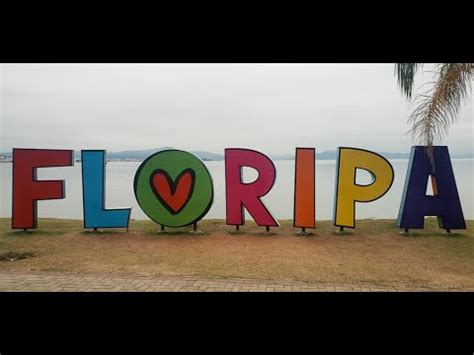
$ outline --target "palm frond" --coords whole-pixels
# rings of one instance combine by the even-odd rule
[[[416,72],[424,65],[421,63],[395,63],[395,71],[400,89],[405,96],[409,99],[411,98],[414,84],[414,79]]]
[[[459,111],[462,103],[470,98],[474,68],[472,63],[446,63],[438,66],[437,80],[432,89],[423,94],[419,94],[416,99],[416,107],[410,116],[410,121],[412,125],[411,130],[413,137],[420,143],[427,146],[427,154],[433,164],[433,145],[441,141],[444,136],[447,135],[450,124],[457,120]]]

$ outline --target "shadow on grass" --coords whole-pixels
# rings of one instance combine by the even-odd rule
[[[341,232],[340,230],[331,230],[332,234],[336,236],[341,237],[355,236],[358,234],[353,231],[345,230]]]
[[[198,231],[188,230],[167,230],[163,231],[157,230],[146,230],[148,231],[143,231],[143,234],[147,236],[151,236],[155,237],[164,236],[185,237],[197,237],[208,236],[212,234],[211,232],[199,230]]]
[[[240,230],[230,229],[232,230],[227,230],[227,234],[234,236],[255,236],[262,237],[277,236],[281,234],[276,231],[258,231],[260,232],[252,231]]]
[[[461,233],[457,233],[429,232],[411,232],[407,233],[401,232],[397,234],[397,236],[401,236],[407,238],[435,238],[456,239],[464,239],[469,238],[469,236],[465,234]]]
[[[278,236],[280,234],[276,232],[271,232],[270,230],[269,232],[263,231],[265,232],[260,232],[246,233],[249,235],[264,237],[274,236]]]
[[[36,230],[26,230],[28,231],[21,230],[17,230],[9,231],[3,234],[3,235],[7,236],[18,237],[39,236],[59,236],[63,235],[67,232],[62,230],[54,231],[47,230],[49,231],[47,231],[39,229],[34,229]]]
[[[127,231],[123,230],[124,231],[114,230],[96,230],[98,231],[90,230],[85,230],[80,232],[80,234],[87,236],[92,236],[111,235],[124,235],[131,234]]]
[[[7,251],[9,252],[1,253],[0,256],[0,261],[13,261],[30,258],[36,256],[33,252],[23,252]]]
[[[295,231],[291,234],[294,236],[304,238],[308,238],[315,237],[318,235],[314,232],[309,232]]]
[[[28,235],[42,234],[37,232],[39,231],[28,230],[24,231],[25,230],[13,230],[11,231],[5,232],[4,235],[11,236],[30,236]]]

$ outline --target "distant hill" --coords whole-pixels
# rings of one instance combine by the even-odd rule
[[[316,158],[319,160],[333,160],[337,159],[337,152],[335,149],[330,151],[324,151],[320,153],[316,152]],[[410,155],[410,152],[404,153],[377,152],[381,155],[387,159],[409,159]],[[457,159],[470,159],[474,158],[474,154],[468,154],[452,154],[450,158]]]
[[[320,152],[316,151],[316,160],[333,160],[337,159],[337,150],[326,151]],[[378,153],[388,159],[408,159],[411,153],[391,153],[381,152],[383,153]],[[272,160],[294,160],[294,152],[293,154],[283,155],[269,155]]]
[[[152,154],[163,150],[174,149],[173,147],[163,147],[159,148],[142,150],[118,151],[120,152],[107,151],[107,160],[123,160],[142,161]],[[204,161],[220,161],[224,160],[224,154],[221,154],[204,151],[189,151]],[[337,159],[337,150],[330,150],[321,152],[316,151],[316,158],[319,160],[333,160]],[[379,154],[388,159],[408,159],[411,153],[398,153],[380,152]],[[273,160],[294,160],[294,153],[289,154],[279,155],[267,154]],[[474,154],[468,154],[453,154],[451,158],[474,158]],[[2,157],[11,158],[12,152],[6,152],[4,153],[0,153],[0,158]],[[74,153],[75,159],[80,159],[80,151],[75,151]]]
[[[142,161],[152,154],[161,151],[171,149],[175,149],[172,147],[161,147],[161,148],[141,150],[131,151],[118,151],[120,152],[107,151],[107,160],[131,160]],[[198,157],[203,160],[208,160],[217,161],[224,160],[224,155],[203,151],[189,151]],[[0,153],[0,156],[11,158],[12,154],[11,152],[7,152],[3,153]],[[80,159],[81,155],[80,151],[74,151],[74,159]]]
[[[316,152],[316,158],[319,160],[333,160],[337,159],[337,152],[336,150],[333,150],[329,151],[324,151],[320,153]],[[379,154],[386,158],[387,159],[408,159],[410,155],[410,153],[396,153],[381,152],[377,153]]]
[[[191,151],[191,153],[195,155],[201,159],[202,160],[220,161],[224,160],[224,156],[223,154],[209,153],[211,152],[201,151]]]
[[[161,151],[170,149],[174,149],[171,147],[161,147],[161,148],[141,150],[131,151],[121,151],[117,152],[107,151],[107,159],[112,160],[143,160],[145,159],[152,154]],[[80,154],[79,152],[79,156],[80,158]]]
[[[157,152],[165,150],[176,149],[172,147],[162,147],[160,148],[131,151],[118,151],[120,152],[107,151],[107,160],[124,160],[143,161],[149,156]],[[202,160],[210,160],[215,161],[224,160],[224,154],[217,154],[209,152],[203,151],[189,151],[198,157]],[[80,159],[80,151],[74,151],[75,159]]]
[[[112,160],[143,160],[152,154],[161,151],[175,148],[169,147],[162,147],[160,148],[143,150],[133,151],[107,152],[107,159]],[[189,151],[193,154],[203,160],[218,161],[224,160],[224,155],[205,151]],[[324,151],[320,153],[316,152],[316,158],[319,160],[333,160],[337,159],[337,150],[332,150],[330,151]],[[408,153],[386,153],[382,152],[381,155],[388,159],[408,159],[410,154]],[[294,160],[294,152],[293,154],[281,155],[275,155],[269,154],[269,157],[273,160]],[[75,152],[75,157],[80,160],[80,152]]]

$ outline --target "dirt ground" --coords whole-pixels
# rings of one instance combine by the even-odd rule
[[[272,233],[266,234],[264,229],[249,222],[241,228],[241,234],[230,234],[234,229],[221,220],[205,220],[200,222],[198,228],[204,233],[200,235],[189,234],[190,227],[163,234],[159,233],[159,226],[150,221],[131,221],[129,230],[84,231],[80,220],[39,219],[39,228],[30,232],[10,230],[10,219],[2,218],[0,222],[0,257],[0,271],[45,271],[91,273],[116,273],[142,275],[177,275],[248,278],[274,280],[337,283],[362,283],[388,285],[462,287],[469,288],[474,287],[474,221],[467,221],[468,229],[447,234],[438,228],[436,220],[432,218],[426,220],[426,228],[408,236],[400,235],[394,220],[359,220],[355,229],[348,230],[346,235],[334,234],[336,228],[328,221],[318,221],[313,236],[298,236],[290,221],[281,221],[281,228],[271,228]],[[26,252],[24,259],[15,260],[15,256]]]

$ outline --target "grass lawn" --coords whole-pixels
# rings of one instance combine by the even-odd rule
[[[450,235],[439,229],[434,218],[427,219],[425,229],[407,236],[400,235],[394,220],[357,220],[357,229],[349,230],[347,235],[342,236],[332,233],[337,229],[328,221],[318,221],[314,236],[296,236],[291,221],[281,221],[281,228],[272,228],[276,235],[265,235],[265,228],[255,226],[251,221],[241,228],[242,234],[230,235],[231,227],[221,220],[204,220],[198,224],[204,235],[193,235],[187,232],[192,228],[184,228],[168,234],[160,234],[158,225],[151,221],[131,221],[128,234],[125,230],[107,230],[101,233],[83,231],[81,220],[39,219],[39,228],[30,232],[10,230],[10,219],[2,218],[0,222],[0,271],[53,271],[91,273],[118,273],[148,275],[188,275],[249,278],[334,283],[360,283],[407,286],[430,286],[474,288],[474,221],[467,221],[468,229]],[[8,256],[26,253],[27,258],[10,261]]]

